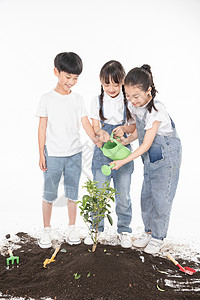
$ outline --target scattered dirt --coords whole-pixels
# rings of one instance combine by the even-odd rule
[[[0,255],[0,291],[3,295],[0,299],[9,299],[10,296],[38,299],[49,297],[55,300],[124,300],[166,299],[168,300],[183,299],[200,299],[200,272],[196,272],[194,275],[190,276],[180,272],[176,266],[169,260],[157,256],[155,257],[133,249],[124,249],[119,246],[98,245],[95,253],[91,253],[91,248],[83,244],[73,246],[63,243],[55,261],[43,268],[43,263],[46,258],[50,258],[54,251],[53,248],[43,250],[37,244],[37,240],[24,233],[17,233],[21,240],[17,244],[22,247],[13,251],[15,256],[20,256],[20,263],[18,267],[15,265],[7,270],[6,263],[7,256]],[[195,269],[200,270],[200,263],[178,260],[184,266],[189,266]],[[81,278],[75,279],[74,273],[77,277]]]

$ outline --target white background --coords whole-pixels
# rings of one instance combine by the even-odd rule
[[[1,178],[0,201],[0,237],[9,232],[28,231],[36,228],[42,228],[41,201],[43,177],[38,165],[37,127],[39,122],[35,115],[40,96],[55,87],[57,82],[53,72],[53,59],[59,53],[65,51],[74,51],[83,59],[84,69],[74,90],[84,95],[88,109],[91,99],[100,92],[99,71],[103,64],[109,60],[116,59],[124,65],[127,73],[131,68],[147,63],[151,65],[156,87],[159,93],[157,98],[163,102],[174,121],[183,145],[183,158],[179,183],[172,211],[169,230],[169,236],[179,239],[184,238],[189,240],[198,239],[200,226],[199,215],[200,209],[199,184],[199,127],[199,117],[200,99],[199,95],[200,65],[199,55],[200,51],[200,1],[196,0],[136,0],[87,0],[81,1],[53,0],[0,0],[0,90],[1,112],[0,121],[1,137],[0,174]],[[142,164],[139,157],[135,162],[135,170],[132,180],[133,222],[133,230],[142,224],[140,214],[140,205],[139,201],[142,178]],[[67,222],[67,217],[66,207],[54,207],[51,225],[59,227],[66,226]],[[81,178],[80,191],[80,198],[83,193],[81,187],[89,171],[85,170]],[[88,140],[83,133],[83,141]],[[137,147],[137,143],[133,143],[133,148]]]

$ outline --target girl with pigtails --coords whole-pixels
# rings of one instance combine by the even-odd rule
[[[143,248],[146,253],[155,254],[159,252],[163,245],[163,240],[167,234],[171,209],[177,186],[179,177],[179,173],[181,162],[181,143],[176,131],[175,125],[163,105],[160,101],[154,100],[157,92],[154,85],[151,69],[149,65],[144,65],[141,67],[130,70],[126,77],[124,82],[126,99],[128,100],[128,108],[130,109],[131,115],[136,120],[136,130],[127,138],[123,139],[123,144],[128,144],[132,141],[138,138],[139,142],[139,147],[131,154],[126,158],[122,160],[112,162],[109,164],[115,164],[113,170],[119,170],[141,155],[144,166],[144,177],[141,194],[141,210],[145,231],[141,237],[133,242],[134,247]],[[116,133],[119,137],[121,132],[116,129]]]
[[[111,60],[103,66],[100,72],[101,94],[93,99],[91,107],[91,117],[93,126],[95,133],[99,138],[102,144],[110,140],[110,136],[114,129],[118,127],[118,131],[123,133],[125,139],[127,137],[124,134],[133,132],[135,128],[135,124],[127,124],[127,120],[131,123],[131,116],[127,106],[127,101],[125,97],[123,82],[124,84],[125,72],[123,66],[117,61]],[[104,175],[101,171],[101,166],[110,164],[111,160],[103,155],[101,149],[95,146],[92,162],[92,166],[93,180],[98,181],[97,186],[102,187],[104,182],[113,180],[113,184],[118,193],[115,197],[117,220],[117,231],[119,235],[122,247],[126,248],[130,248],[132,245],[130,234],[132,231],[130,225],[132,218],[132,208],[130,194],[131,177],[134,167],[132,160],[119,170],[120,171],[113,170],[109,176]],[[94,243],[89,235],[85,238],[84,243],[88,245]],[[104,229],[104,219],[98,227],[99,235]],[[130,143],[127,148],[131,149]]]

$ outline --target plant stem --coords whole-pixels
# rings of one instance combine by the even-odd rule
[[[93,243],[92,250],[92,252],[95,252],[97,245],[96,243]]]

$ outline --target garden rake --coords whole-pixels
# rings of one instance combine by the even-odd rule
[[[19,263],[19,257],[17,256],[13,256],[13,254],[10,248],[8,251],[8,252],[10,256],[11,257],[7,258],[7,265],[8,267],[11,261],[12,265],[14,265],[15,260],[18,265]]]

